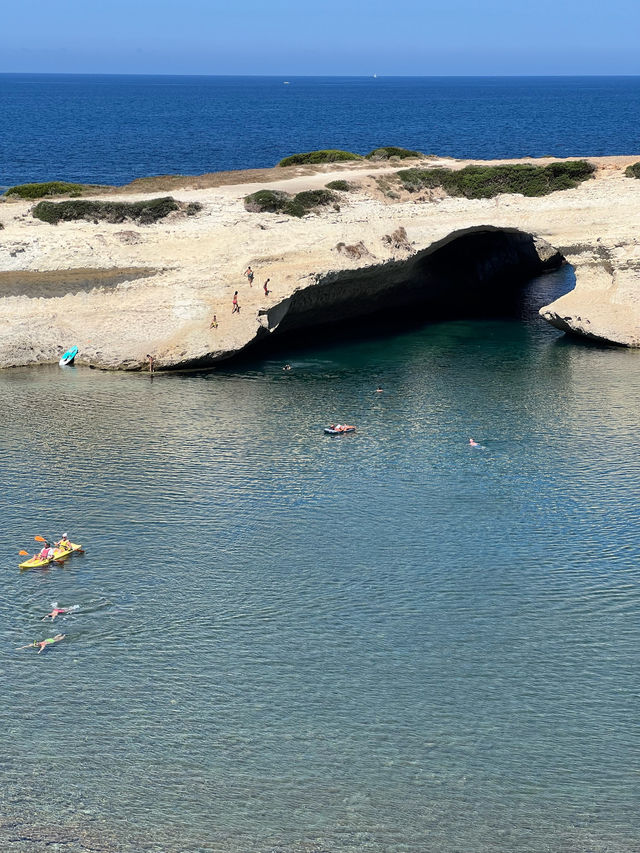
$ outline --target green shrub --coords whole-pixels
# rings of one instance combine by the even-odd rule
[[[354,188],[352,184],[345,180],[335,180],[330,182],[325,185],[329,190],[332,190],[344,192],[351,192]]]
[[[285,192],[270,190],[260,190],[245,197],[244,204],[246,210],[252,212],[265,212],[276,213],[283,212],[287,204],[292,197],[291,195]]]
[[[95,188],[87,185],[57,181],[40,183],[30,183],[11,187],[4,193],[8,196],[14,196],[26,199],[34,199],[57,195],[70,194],[76,196]]]
[[[56,224],[61,221],[86,220],[93,221],[97,220],[112,223],[119,223],[129,219],[142,224],[148,224],[153,223],[165,217],[171,212],[179,209],[180,205],[170,196],[137,202],[114,202],[83,200],[79,201],[75,200],[56,202],[40,201],[32,210],[32,216],[52,224]]]
[[[392,156],[400,159],[421,158],[425,156],[420,152],[403,148],[391,146],[387,146],[372,150],[372,151],[365,155],[366,159],[375,160],[389,160]]]
[[[202,211],[203,207],[202,203],[196,202],[192,202],[187,204],[185,208],[185,212],[187,216],[192,216]]]
[[[625,176],[633,178],[640,178],[640,161],[630,165],[626,168],[625,172]]]
[[[282,167],[294,165],[315,164],[329,163],[363,159],[361,155],[339,150],[320,150],[311,152],[296,154],[292,155],[281,160],[278,165]]]
[[[245,209],[251,212],[258,212],[281,213],[296,217],[302,217],[317,208],[333,204],[337,201],[337,196],[328,190],[321,189],[301,192],[293,196],[285,192],[269,190],[260,190],[244,198]]]
[[[424,170],[420,169],[401,170],[397,174],[406,189],[412,192],[427,188],[443,188],[450,196],[463,196],[467,198],[490,198],[502,193],[519,193],[529,197],[542,196],[557,191],[576,187],[582,181],[592,176],[595,170],[594,166],[586,161],[569,161],[550,164],[544,167],[527,164],[514,164],[495,166],[468,166],[460,170],[453,170],[441,168]]]

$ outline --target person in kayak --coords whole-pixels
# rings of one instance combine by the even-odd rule
[[[38,655],[48,646],[52,645],[64,639],[66,635],[64,634],[58,634],[52,638],[48,638],[42,641],[35,641],[25,646],[19,648],[19,650],[34,647],[39,647]]]
[[[71,542],[68,537],[68,535],[65,531],[59,541],[54,544],[57,546],[63,548],[66,550],[71,550],[73,546]]]
[[[55,553],[54,549],[49,542],[45,542],[44,546],[41,550],[35,557],[43,560],[52,559]]]

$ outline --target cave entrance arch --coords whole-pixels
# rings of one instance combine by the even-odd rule
[[[339,270],[317,277],[316,281],[261,314],[260,321],[269,336],[262,335],[258,343],[280,339],[319,340],[310,330],[323,328],[326,334],[350,335],[380,322],[392,325],[395,329],[449,319],[498,316],[520,316],[527,283],[544,272],[559,269],[566,261],[560,252],[541,238],[515,228],[503,228],[487,225],[460,229],[407,258],[349,270]]]

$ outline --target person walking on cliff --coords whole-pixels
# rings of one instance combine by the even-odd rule
[[[269,292],[268,285],[270,281],[270,278],[266,278],[268,279],[265,281],[263,286],[264,290],[265,296],[268,296],[270,291]]]
[[[241,312],[240,311],[240,307],[238,303],[238,291],[235,291],[233,298],[233,307],[232,314]]]
[[[251,266],[248,266],[248,267],[244,274],[246,275],[250,286],[252,286],[252,285],[254,278],[254,273],[252,270]]]

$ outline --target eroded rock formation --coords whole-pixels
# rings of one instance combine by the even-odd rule
[[[638,246],[626,244],[608,248],[598,241],[596,245],[568,247],[563,251],[576,270],[576,288],[552,303],[539,309],[541,316],[555,327],[566,332],[599,341],[633,347],[640,347],[640,259],[638,255]]]
[[[246,212],[242,199],[260,188],[260,172],[252,173],[251,182],[194,189],[171,187],[182,204],[200,203],[203,207],[194,216],[172,215],[153,225],[132,224],[126,228],[106,223],[65,222],[55,226],[32,219],[29,202],[6,200],[0,207],[4,228],[0,237],[0,366],[53,362],[72,344],[80,347],[78,362],[107,368],[144,369],[150,351],[160,369],[212,366],[263,339],[275,339],[291,331],[405,309],[406,316],[431,318],[508,310],[525,279],[566,259],[576,267],[576,289],[540,312],[560,329],[630,346],[640,346],[640,248],[635,227],[640,203],[640,181],[624,178],[624,167],[635,158],[596,158],[597,176],[579,187],[540,198],[506,195],[490,199],[439,198],[420,202],[413,197],[390,202],[367,189],[373,178],[395,169],[365,163],[334,165],[270,180],[271,188],[292,193],[321,188],[332,178],[346,179],[359,190],[345,195],[339,207],[300,219],[279,214]],[[256,274],[252,288],[242,273],[250,263]],[[241,313],[231,314],[231,299],[237,289]],[[432,163],[456,168],[467,164],[441,160]],[[268,296],[261,284],[269,278]]]

